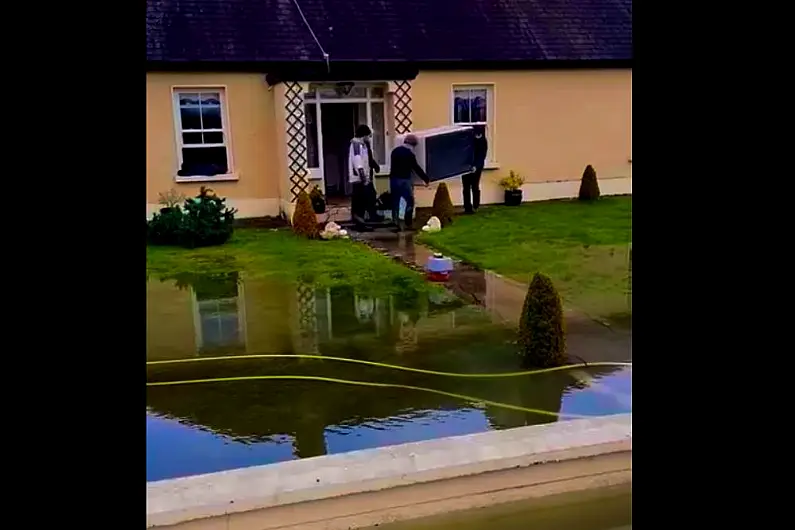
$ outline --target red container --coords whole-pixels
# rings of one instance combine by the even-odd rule
[[[445,282],[449,280],[450,274],[449,272],[435,272],[427,271],[426,276],[427,280],[434,282]]]

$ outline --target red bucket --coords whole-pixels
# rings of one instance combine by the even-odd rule
[[[427,280],[434,282],[446,282],[450,277],[450,272],[435,272],[427,271],[426,276]]]

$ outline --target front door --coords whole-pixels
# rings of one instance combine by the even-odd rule
[[[321,104],[322,127],[323,172],[327,197],[348,197],[351,193],[351,185],[348,180],[348,154],[349,144],[359,123],[366,123],[366,121],[360,121],[359,105],[355,103],[335,103]]]

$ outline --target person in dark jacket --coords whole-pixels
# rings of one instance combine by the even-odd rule
[[[485,126],[475,126],[473,147],[474,155],[474,164],[471,172],[462,176],[464,209],[466,213],[474,213],[479,208],[481,192],[479,187],[481,175],[487,155],[488,149],[488,143],[485,134]]]
[[[414,149],[418,142],[417,137],[412,134],[407,134],[403,144],[393,149],[390,158],[390,192],[393,202],[393,218],[398,226],[398,231],[413,230],[412,224],[414,205],[414,198],[412,178],[415,172],[425,183],[425,187],[429,187],[429,178],[417,161]],[[405,200],[406,206],[404,220],[399,219],[400,198]]]

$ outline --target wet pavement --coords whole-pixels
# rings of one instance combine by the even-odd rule
[[[511,325],[517,325],[527,291],[527,285],[510,279],[490,271],[484,271],[471,264],[454,259],[454,269],[448,281],[444,282],[445,287],[466,302],[483,307],[493,316],[494,320]],[[587,315],[570,308],[564,308],[568,355],[586,362],[609,361],[631,361],[631,329],[614,326],[592,319]],[[390,229],[379,229],[371,232],[351,232],[351,237],[400,262],[417,271],[424,272],[424,264],[436,251],[415,241],[416,233],[397,233]]]

